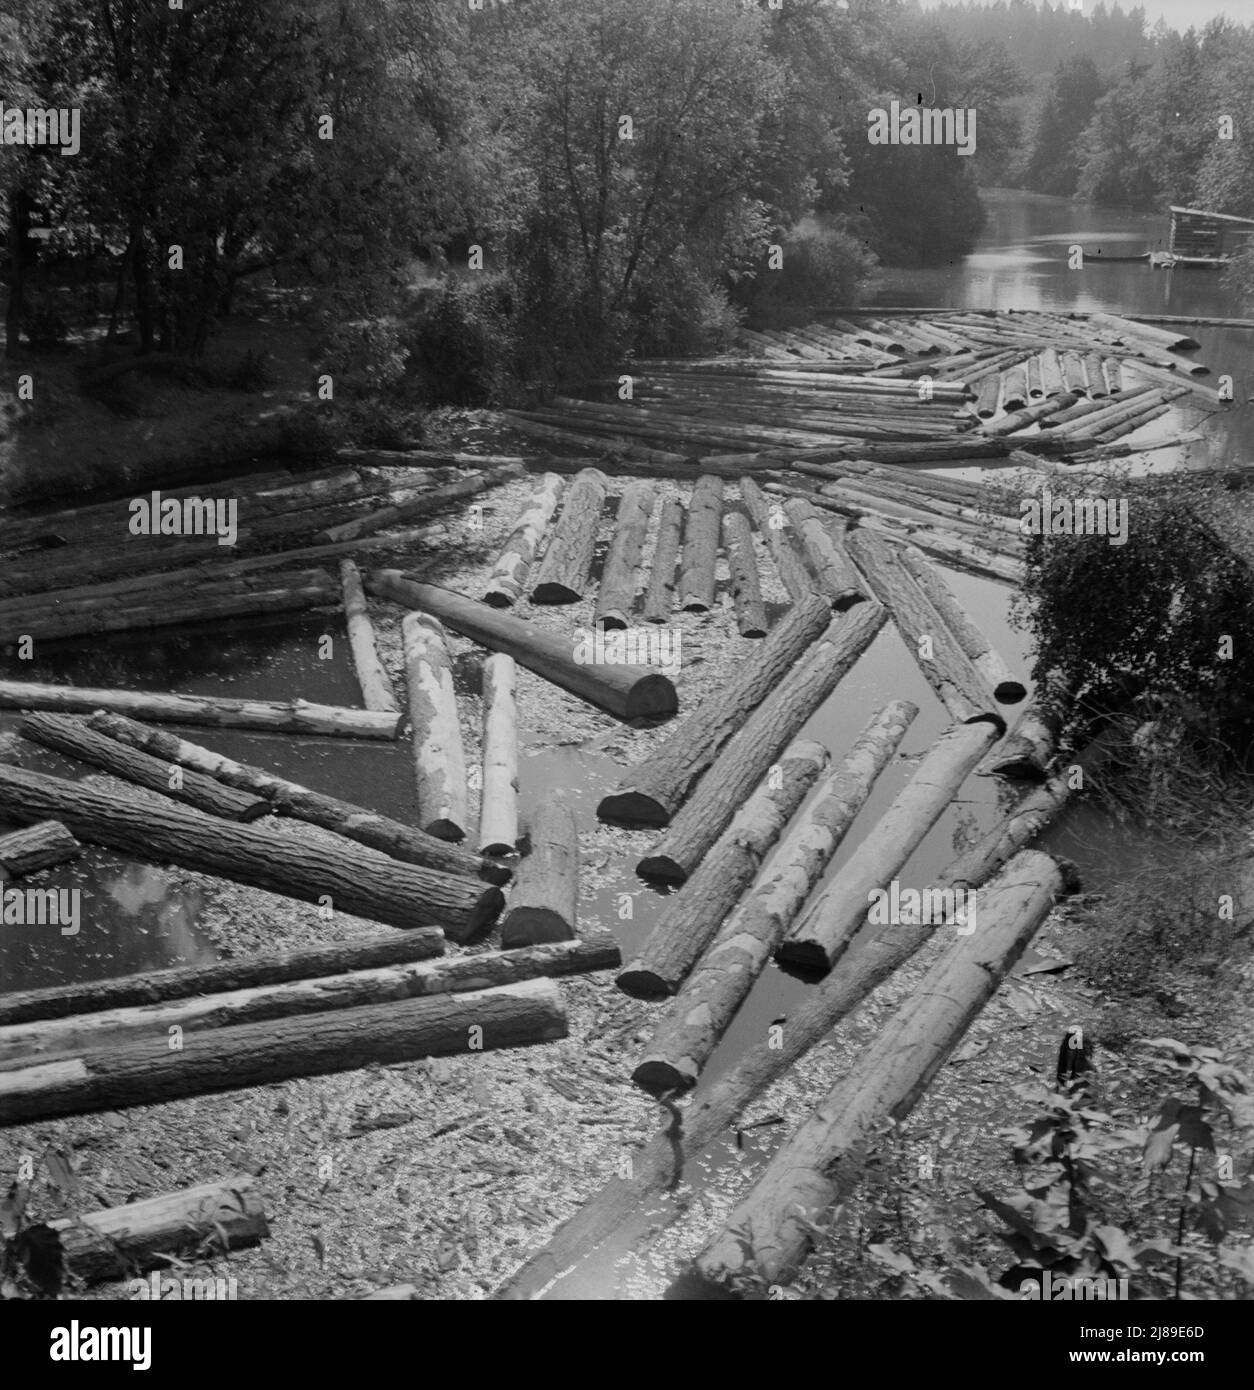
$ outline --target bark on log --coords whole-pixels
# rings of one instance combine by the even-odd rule
[[[596,811],[600,820],[624,826],[666,826],[699,779],[757,706],[771,694],[828,626],[832,618],[827,604],[811,595],[797,604],[723,686],[705,699],[672,733],[653,755],[625,773],[619,787],[601,800]]]
[[[119,778],[144,787],[221,819],[250,823],[270,814],[272,807],[263,796],[230,788],[211,778],[165,762],[99,733],[80,717],[38,713],[24,718],[20,729],[25,738],[77,760],[96,766]]]
[[[624,487],[617,512],[616,527],[603,567],[594,620],[605,629],[624,629],[629,626],[643,550],[655,501],[655,489],[649,482],[632,482]]]
[[[510,463],[425,492],[414,499],[380,509],[341,525],[329,527],[317,533],[314,538],[316,543],[338,543],[371,535],[403,521],[409,521],[432,514],[463,498],[523,476],[525,471],[521,465]]]
[[[526,506],[496,560],[485,590],[483,601],[493,607],[510,607],[522,597],[527,579],[543,539],[559,506],[565,484],[560,474],[548,471],[538,479]]]
[[[520,950],[461,955],[437,961],[408,962],[263,986],[0,1027],[0,1085],[5,1072],[71,1052],[91,1051],[159,1038],[168,1040],[171,1027],[197,1032],[435,995],[484,990],[536,979],[612,969],[621,964],[621,955],[611,934],[603,933],[593,938],[527,946]]]
[[[193,769],[227,785],[258,794],[271,803],[277,814],[312,823],[397,859],[453,875],[476,876],[501,884],[510,878],[507,867],[480,858],[388,817],[282,779],[258,768],[233,761],[209,749],[117,715],[100,712],[86,720],[91,728],[123,744],[151,753],[155,757]]]
[[[897,749],[918,708],[902,700],[883,707],[865,727],[840,764],[822,780],[819,792],[787,829],[780,846],[748,896],[732,909],[711,945],[658,1024],[632,1077],[635,1083],[656,1096],[693,1087],[713,1051],[801,907],[820,879],[877,779]]]
[[[998,700],[1007,704],[1019,703],[1027,696],[1026,686],[1012,675],[1005,661],[989,640],[976,626],[956,599],[937,568],[916,547],[902,546],[897,553],[897,560],[916,582],[924,595],[948,627],[962,649]]]
[[[886,622],[887,610],[876,602],[864,602],[832,621],[822,638],[815,643],[730,740],[663,837],[636,867],[640,877],[680,883],[688,878],[779,753],[834,690]]]
[[[670,498],[663,505],[650,570],[650,576],[644,602],[643,614],[645,621],[664,624],[669,622],[676,598],[677,570],[684,508],[678,499]]]
[[[320,1075],[436,1055],[528,1045],[567,1036],[566,1021],[558,986],[542,978],[487,991],[434,996],[188,1034],[180,1051],[170,1051],[168,1037],[91,1051],[0,1074],[0,1125],[21,1124],[37,1119],[157,1103],[182,1097],[268,1084],[298,1076]]]
[[[515,696],[516,670],[513,658],[503,653],[492,653],[483,663],[483,759],[479,843],[480,853],[495,855],[515,853],[518,841],[518,779],[516,701]]]
[[[136,1007],[323,976],[425,960],[443,954],[446,939],[437,928],[422,928],[406,932],[385,931],[361,934],[345,942],[217,962],[206,966],[178,967],[0,995],[0,1027]]]
[[[345,613],[354,667],[367,709],[398,712],[400,708],[392,682],[378,655],[374,632],[358,567],[351,558],[343,558],[340,571]]]
[[[7,681],[0,681],[0,708],[88,713],[101,709],[162,722],[334,736],[392,740],[399,732],[400,715],[379,711],[354,710],[308,703],[299,699],[286,703],[251,700],[234,700],[205,696],[160,694]]]
[[[794,604],[800,604],[805,597],[815,594],[815,583],[795,547],[783,522],[783,511],[779,509],[779,525],[773,524],[775,504],[769,503],[758,484],[751,478],[742,475],[740,482],[741,497],[757,529],[770,550],[782,583]]]
[[[900,1121],[907,1116],[969,1027],[1013,967],[1063,891],[1062,874],[1047,854],[1023,852],[987,891],[979,932],[964,937],[932,966],[916,990],[898,1008],[851,1073],[843,1077],[776,1153],[759,1179],[694,1262],[694,1277],[683,1285],[728,1290],[746,1273],[771,1285],[788,1280],[812,1248],[814,1230],[840,1192],[850,1190],[878,1126],[889,1117]]]
[[[750,524],[746,514],[738,509],[729,509],[723,517],[723,542],[728,560],[732,596],[734,600],[738,630],[743,637],[764,638],[768,630],[765,607],[762,598]]]
[[[1002,381],[1001,407],[1004,412],[1012,413],[1021,410],[1028,405],[1027,371],[1026,364],[1021,363],[1011,367],[1003,374]]]
[[[690,496],[686,518],[681,573],[678,589],[680,608],[685,611],[704,612],[713,606],[715,594],[715,570],[718,553],[723,507],[723,479],[714,475],[705,474],[698,478]]]
[[[1107,357],[1102,360],[1102,373],[1108,396],[1116,396],[1122,393],[1123,387],[1122,371],[1118,358]]]
[[[270,1234],[262,1197],[252,1176],[241,1175],[111,1208],[48,1221],[48,1225],[59,1234],[67,1271],[88,1284],[123,1279],[134,1273],[168,1267],[168,1256],[194,1257],[208,1251],[219,1252],[254,1247]]]
[[[28,824],[50,817],[62,820],[79,839],[108,847],[148,862],[172,863],[313,903],[329,896],[335,910],[401,927],[436,924],[456,940],[463,940],[492,925],[504,901],[499,889],[391,859],[355,845],[350,850],[303,841],[276,830],[221,821],[189,808],[89,786],[10,767],[0,767],[0,818]]]
[[[851,856],[791,928],[777,950],[777,960],[808,972],[826,973],[842,955],[865,920],[872,893],[888,886],[944,811],[997,735],[990,725],[978,724],[952,726],[933,746],[912,777]]]
[[[1001,376],[995,372],[989,374],[981,383],[975,402],[975,411],[979,419],[990,419],[997,414],[1001,390]]]
[[[1099,352],[1094,351],[1084,354],[1084,366],[1090,399],[1102,399],[1109,395],[1109,390],[1107,386],[1103,369],[1103,358]]]
[[[498,1299],[536,1299],[591,1255],[599,1256],[620,1238],[659,1192],[675,1190],[683,1179],[685,1166],[738,1119],[749,1105],[932,938],[934,929],[928,923],[862,934],[839,970],[818,984],[791,1015],[776,1048],[762,1039],[687,1108],[677,1132],[671,1122],[632,1157],[632,1178],[610,1178],[493,1296]],[[1068,779],[1058,778],[1032,791],[973,846],[950,863],[931,886],[979,888],[1042,830],[1073,795]],[[1108,751],[1099,737],[1077,758],[1086,778],[1099,768]],[[676,1202],[667,1209],[661,1224],[670,1225],[687,1207]]]
[[[783,504],[784,512],[795,529],[818,583],[818,591],[827,597],[833,609],[843,611],[867,597],[865,585],[844,549],[845,525],[835,521],[829,528],[814,507],[805,499],[792,497]]]
[[[1039,699],[1034,699],[1002,743],[991,754],[981,772],[1011,778],[1044,781],[1055,752],[1059,726],[1056,716],[1046,713]]]
[[[722,921],[754,879],[767,855],[827,764],[827,751],[814,740],[798,740],[785,750],[778,764],[743,804],[681,892],[668,901],[640,951],[616,978],[619,988],[633,997],[652,999],[674,994],[717,932]]]
[[[585,468],[576,477],[567,491],[561,518],[551,538],[533,585],[531,598],[534,603],[575,603],[582,598],[588,586],[600,518],[607,490],[607,478],[598,469]]]
[[[524,666],[574,694],[626,720],[664,718],[677,712],[677,698],[673,684],[665,675],[644,665],[581,664],[575,659],[573,642],[550,634],[521,619],[497,611],[451,591],[410,579],[398,570],[373,571],[367,581],[369,590],[396,603],[432,614],[454,630],[489,649],[507,653]]]
[[[1057,350],[1053,348],[1047,348],[1040,355],[1042,386],[1046,397],[1051,398],[1063,394],[1065,390],[1061,362]]]
[[[5,876],[22,877],[79,857],[83,848],[64,824],[54,820],[35,823],[26,828],[0,836],[0,883]]]
[[[403,617],[402,634],[420,824],[422,831],[443,840],[458,842],[465,838],[469,817],[465,756],[453,683],[452,663],[441,622],[430,615],[410,612]]]
[[[565,798],[559,794],[543,799],[528,821],[529,851],[518,869],[501,931],[502,947],[509,949],[547,942],[561,942],[575,940],[579,891],[579,838],[574,812]]]
[[[1087,380],[1085,374],[1083,359],[1077,351],[1065,351],[1060,354],[1060,360],[1065,390],[1069,393],[1084,397],[1087,393]]]
[[[999,737],[1007,727],[992,691],[911,577],[894,562],[892,551],[883,541],[861,528],[850,536],[850,551],[878,598],[891,609],[896,623],[919,668],[955,720],[965,723],[989,721]]]

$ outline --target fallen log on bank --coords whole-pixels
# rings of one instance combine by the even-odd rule
[[[420,829],[441,840],[459,842],[465,838],[469,817],[465,755],[453,683],[452,663],[441,622],[430,615],[410,612],[402,620],[402,634]]]
[[[446,940],[439,928],[429,927],[403,932],[368,932],[339,943],[221,961],[202,966],[178,967],[10,993],[0,996],[0,1027],[125,1009],[312,978],[426,960],[443,954]]]
[[[715,593],[715,569],[718,552],[723,508],[723,481],[719,476],[704,474],[698,478],[691,494],[686,515],[681,572],[678,587],[679,604],[683,611],[704,612],[713,606]]]
[[[689,800],[677,814],[665,835],[636,866],[641,878],[683,883],[692,873],[776,757],[832,692],[878,633],[887,618],[887,610],[878,603],[865,602],[834,619],[823,634],[730,739]]]
[[[625,486],[621,495],[616,520],[616,528],[604,563],[593,621],[606,630],[621,630],[629,627],[643,551],[655,499],[655,488],[649,482],[632,482]]]
[[[485,990],[531,980],[607,970],[621,965],[621,955],[611,934],[603,933],[591,938],[529,945],[521,949],[401,963],[330,975],[307,976],[293,981],[182,998],[134,1007],[113,1009],[0,1027],[0,1087],[5,1072],[68,1053],[120,1047],[147,1039],[168,1038],[170,1028],[200,1032],[284,1018],[300,1017],[420,997]]]
[[[991,722],[998,737],[1005,731],[1005,720],[998,710],[996,699],[984,679],[909,574],[895,563],[892,550],[879,538],[861,528],[850,535],[850,551],[880,601],[888,606],[912,656],[952,717],[961,723]]]
[[[918,712],[915,705],[900,700],[883,707],[864,728],[840,764],[825,777],[816,796],[788,826],[767,875],[760,874],[751,892],[730,911],[711,945],[659,1022],[631,1079],[655,1096],[694,1087],[710,1056],[801,907],[822,876],[845,835]]]
[[[0,883],[6,874],[11,877],[21,877],[78,858],[83,848],[66,827],[54,819],[33,824],[26,828],[0,836]]]
[[[558,987],[545,978],[485,991],[438,995],[186,1034],[180,1050],[171,1050],[168,1036],[80,1053],[0,1073],[0,1125],[23,1124],[37,1119],[159,1103],[184,1097],[268,1084],[294,1077],[329,1074],[376,1064],[415,1061],[425,1057],[529,1045],[567,1036],[566,1020]]]
[[[255,1177],[242,1175],[101,1210],[50,1219],[46,1224],[59,1236],[67,1273],[89,1284],[115,1280],[178,1263],[169,1257],[197,1258],[204,1255],[254,1247],[270,1234],[263,1201]]]
[[[517,753],[516,670],[513,658],[503,653],[492,653],[483,662],[482,698],[483,712],[481,801],[478,851],[483,854],[498,855],[515,853],[518,840],[518,774]]]
[[[400,708],[391,680],[379,658],[373,626],[370,618],[360,573],[352,558],[343,558],[340,571],[345,613],[353,664],[367,709],[398,712]]]
[[[748,715],[772,693],[832,620],[828,606],[815,596],[808,596],[791,610],[746,661],[737,666],[727,683],[707,697],[663,742],[653,755],[624,773],[618,788],[602,799],[596,810],[601,821],[626,826],[666,826],[723,747],[743,725]]]
[[[366,585],[371,592],[402,605],[437,616],[444,624],[483,646],[513,656],[518,663],[567,690],[625,720],[669,717],[677,711],[677,698],[673,684],[665,675],[646,666],[581,663],[575,659],[576,643],[551,634],[522,619],[498,611],[446,589],[417,581],[396,570],[371,572]]]
[[[79,761],[98,767],[121,779],[142,786],[224,820],[251,823],[271,813],[270,801],[254,793],[237,790],[196,772],[173,766],[97,732],[81,717],[50,714],[27,715],[20,726],[23,737]]]
[[[828,972],[843,954],[865,920],[872,895],[893,880],[946,808],[997,736],[991,725],[978,723],[953,726],[937,740],[912,777],[851,856],[790,929],[777,950],[777,960],[808,972]]]
[[[598,469],[585,468],[577,475],[567,491],[561,517],[552,535],[532,587],[531,598],[534,603],[575,603],[582,598],[589,582],[600,518],[607,490],[607,478]]]
[[[845,550],[845,528],[843,523],[833,522],[829,527],[808,500],[794,496],[783,503],[783,510],[795,530],[817,580],[819,592],[826,596],[834,610],[843,611],[867,597],[865,585]]]
[[[485,589],[483,601],[493,607],[510,607],[522,597],[529,574],[542,542],[560,503],[565,484],[560,474],[548,471],[537,480],[526,506],[497,558]]]
[[[851,1190],[879,1125],[890,1117],[899,1121],[909,1114],[966,1031],[1016,963],[1063,891],[1063,878],[1056,861],[1037,851],[1023,851],[985,892],[979,932],[963,937],[931,967],[917,988],[893,1014],[847,1077],[843,1077],[774,1155],[762,1175],[697,1258],[685,1286],[730,1291],[744,1275],[771,1285],[787,1281],[811,1250],[817,1225],[840,1192]]]
[[[567,942],[575,939],[579,890],[579,839],[574,812],[564,796],[550,794],[538,806],[528,822],[528,852],[519,866],[501,929],[501,946],[510,949],[548,942]]]
[[[630,1178],[611,1177],[573,1216],[561,1225],[545,1247],[533,1253],[493,1296],[498,1299],[539,1299],[558,1280],[620,1238],[662,1191],[674,1191],[683,1179],[685,1166],[736,1122],[742,1112],[934,936],[933,925],[920,923],[860,933],[840,968],[819,983],[790,1015],[776,1047],[762,1038],[685,1110],[678,1130],[669,1117],[664,1128],[633,1156]],[[934,889],[981,887],[1052,820],[1074,794],[1073,779],[1058,777],[1032,791],[972,847],[953,860],[931,885]],[[1107,757],[1108,744],[1099,737],[1075,761],[1087,779]],[[651,1209],[651,1228],[672,1224],[687,1208],[687,1203],[673,1203],[660,1218]]]
[[[968,658],[999,701],[1008,704],[1018,703],[1026,697],[1027,690],[1023,682],[1012,676],[1005,661],[989,640],[976,626],[956,599],[937,568],[916,547],[904,546],[897,551],[896,559],[916,582],[923,594],[947,626]]]
[[[683,890],[669,899],[640,951],[617,976],[618,987],[632,997],[650,999],[674,994],[717,932],[722,921],[752,881],[788,823],[827,764],[827,751],[814,740],[799,740],[786,748],[778,763],[735,814],[727,828],[700,863]]]
[[[237,762],[177,736],[107,712],[98,712],[87,719],[88,726],[112,739],[175,765],[193,769],[224,784],[265,797],[277,814],[317,825],[396,859],[456,876],[479,877],[498,884],[509,880],[509,869],[487,861],[405,824],[281,778],[253,766]]]
[[[726,510],[723,519],[723,544],[727,554],[731,589],[735,608],[738,631],[743,637],[764,638],[768,630],[765,607],[762,598],[750,523],[745,513],[737,508]]]
[[[89,714],[100,709],[161,722],[305,734],[390,740],[397,738],[401,717],[398,713],[349,709],[314,704],[298,699],[288,703],[63,686],[0,680],[0,708]]]
[[[464,940],[494,923],[504,900],[498,888],[397,861],[368,849],[307,841],[273,829],[218,820],[193,809],[143,796],[98,788],[11,767],[0,767],[0,818],[27,825],[49,817],[63,821],[75,836],[147,862],[171,863],[324,906],[328,898],[334,910],[404,928],[437,924],[456,940]]]
[[[650,576],[644,600],[643,616],[646,622],[668,624],[675,603],[677,582],[677,569],[683,520],[683,506],[677,498],[666,499],[662,509],[650,570]]]

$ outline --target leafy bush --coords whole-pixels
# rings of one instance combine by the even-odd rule
[[[753,321],[763,325],[774,324],[797,317],[788,313],[789,309],[802,310],[801,319],[807,321],[813,306],[851,303],[873,283],[876,260],[863,242],[844,226],[820,225],[811,221],[790,233],[782,243],[782,264],[779,270],[767,270],[765,260],[752,281],[745,283],[736,300],[747,304]]]
[[[508,277],[483,272],[467,280],[450,274],[420,297],[406,324],[404,342],[419,392],[428,402],[464,405],[501,404],[510,399],[518,373],[516,345],[518,297]]]
[[[408,352],[403,342],[401,322],[393,316],[377,315],[338,323],[326,334],[320,372],[333,375],[337,400],[343,400],[345,396],[376,397],[396,387],[404,375]]]

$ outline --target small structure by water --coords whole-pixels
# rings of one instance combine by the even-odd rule
[[[1172,264],[1216,266],[1226,263],[1237,252],[1245,248],[1254,229],[1254,220],[1205,210],[1171,206],[1169,253]]]

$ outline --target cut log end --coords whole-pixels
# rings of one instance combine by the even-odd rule
[[[512,607],[515,601],[511,595],[499,590],[489,590],[484,595],[482,601],[490,607],[498,609],[506,609]]]
[[[503,948],[508,949],[574,940],[576,934],[572,925],[559,913],[551,909],[540,907],[518,908],[508,914],[502,925],[501,942]]]
[[[651,1000],[671,997],[675,992],[670,982],[651,969],[634,960],[615,977],[618,988],[633,998]]]
[[[802,978],[813,980],[827,975],[833,964],[823,946],[817,942],[799,939],[783,941],[776,950],[775,957],[777,964]]]
[[[623,788],[605,796],[597,806],[597,818],[606,823],[632,828],[643,827],[664,827],[670,823],[671,810],[659,800],[645,792],[632,788]]]
[[[1027,697],[1027,687],[1022,683],[1013,679],[1006,679],[998,682],[994,688],[994,695],[999,702],[1006,704],[1017,704]]]
[[[603,631],[626,630],[629,626],[626,615],[620,612],[614,611],[601,614],[595,620],[597,626]]]
[[[453,820],[441,817],[422,825],[421,829],[426,833],[436,838],[449,842],[459,842],[465,839],[466,833],[465,828]]]
[[[699,1073],[687,1059],[670,1060],[662,1057],[646,1057],[636,1068],[632,1074],[633,1083],[656,1098],[680,1091],[690,1090],[696,1083]]]
[[[628,720],[639,718],[663,718],[675,715],[678,711],[678,697],[674,686],[670,679],[660,674],[651,674],[636,682],[627,696],[626,716]]]
[[[538,585],[531,594],[531,601],[536,604],[571,604],[579,602],[584,597],[581,593],[564,584],[557,582],[546,582]]]
[[[684,883],[688,876],[686,867],[667,854],[653,854],[641,859],[636,868],[637,875],[647,881],[669,883],[678,885]]]
[[[465,935],[459,934],[453,938],[460,942],[490,930],[499,919],[505,903],[504,895],[499,887],[491,886],[480,896],[470,917]],[[446,929],[446,935],[454,935]]]

